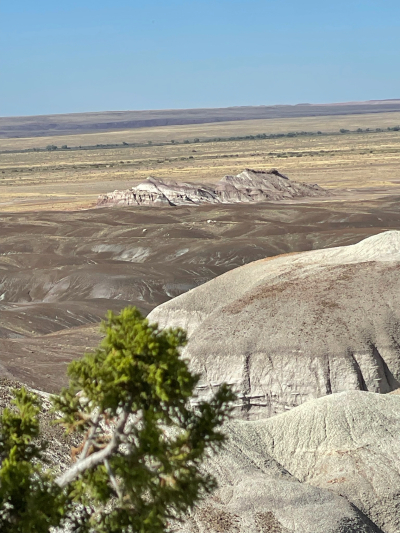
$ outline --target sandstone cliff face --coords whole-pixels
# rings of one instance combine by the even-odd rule
[[[267,171],[258,171],[247,169],[236,176],[225,176],[214,186],[199,185],[188,183],[180,183],[170,180],[163,180],[151,177],[141,184],[125,191],[117,191],[99,196],[98,206],[111,205],[134,205],[173,206],[227,203],[259,202],[267,200],[274,201],[302,197],[316,197],[330,196],[329,192],[316,185],[310,185],[292,181],[274,169]]]
[[[194,370],[200,373],[199,394],[207,397],[223,380],[231,383],[240,395],[236,415],[246,419],[266,418],[289,410],[311,399],[342,391],[357,390],[385,393],[400,388],[400,231],[390,231],[367,239],[351,246],[293,254],[259,261],[237,268],[158,307],[148,317],[162,326],[181,326],[189,332],[189,341],[184,353]]]

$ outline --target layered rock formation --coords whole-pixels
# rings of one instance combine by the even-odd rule
[[[264,171],[247,169],[236,176],[225,176],[214,186],[210,186],[187,183],[180,183],[170,180],[163,180],[151,177],[142,183],[125,191],[117,191],[104,195],[99,196],[98,206],[111,205],[143,205],[166,206],[194,205],[224,203],[258,202],[267,200],[274,201],[302,197],[319,197],[328,196],[330,193],[315,184],[311,185],[292,181],[275,169]]]
[[[249,419],[264,418],[287,411],[308,400],[337,392],[356,390],[387,393],[400,387],[400,231],[390,231],[366,239],[352,246],[285,255],[258,261],[233,270],[158,307],[149,314],[149,320],[159,322],[161,326],[181,326],[189,331],[189,342],[184,352],[194,370],[200,373],[199,394],[205,397],[222,382],[226,381],[234,385],[240,396],[236,415]]]

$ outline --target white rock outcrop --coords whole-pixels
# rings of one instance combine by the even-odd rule
[[[219,488],[190,518],[182,528],[184,532],[205,532],[270,533],[361,533],[371,532],[398,533],[400,529],[400,396],[382,395],[358,391],[350,391],[312,400],[286,413],[265,420],[253,421],[233,421],[226,427],[229,440],[224,451],[210,460],[206,465],[207,470],[217,475]]]
[[[189,332],[189,342],[183,353],[190,361],[191,367],[201,374],[199,397],[206,396],[223,381],[233,384],[241,397],[237,407],[237,415],[247,419],[265,418],[288,410],[308,400],[337,392],[356,390],[387,393],[400,387],[400,231],[390,231],[371,237],[351,246],[284,255],[255,262],[233,270],[158,307],[150,313],[149,319],[164,326],[181,326]]]
[[[345,497],[366,515],[386,533],[396,533],[400,531],[400,397],[396,395],[385,395],[373,394],[360,391],[352,391],[332,395],[308,402],[289,412],[252,425],[267,451],[299,480],[313,486],[329,489]]]
[[[302,197],[329,196],[329,192],[316,185],[311,185],[292,181],[275,169],[264,171],[247,169],[236,176],[225,176],[214,186],[203,185],[190,183],[181,183],[171,180],[163,180],[158,178],[150,177],[145,181],[136,186],[124,191],[117,191],[99,196],[97,206],[114,205],[143,205],[164,206],[193,205],[226,203],[258,202],[266,200],[281,200]]]

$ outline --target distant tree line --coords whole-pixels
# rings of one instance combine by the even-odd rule
[[[17,153],[38,152],[64,150],[72,151],[79,150],[113,149],[128,148],[138,148],[148,146],[164,146],[170,144],[174,145],[183,144],[189,144],[239,141],[290,138],[309,136],[329,136],[349,134],[388,132],[396,132],[400,131],[400,126],[393,126],[385,129],[379,128],[371,128],[351,130],[342,128],[337,132],[323,132],[319,130],[315,132],[307,131],[296,131],[284,133],[270,133],[272,134],[263,133],[252,135],[208,138],[200,139],[201,138],[186,139],[182,141],[173,140],[165,142],[160,142],[156,143],[150,140],[145,143],[130,143],[123,141],[122,143],[102,144],[69,147],[65,144],[60,147],[50,144],[43,148],[38,147],[20,150],[5,150],[0,153]]]

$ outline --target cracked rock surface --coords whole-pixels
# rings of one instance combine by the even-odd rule
[[[186,532],[291,533],[351,533],[374,532],[397,533],[400,529],[400,397],[396,395],[381,395],[359,391],[352,391],[331,395],[308,402],[286,413],[265,420],[251,421],[232,421],[227,428],[229,440],[224,452],[212,458],[205,467],[218,477],[219,490],[190,516],[182,531]]]
[[[180,326],[188,330],[189,342],[183,353],[190,361],[191,367],[202,375],[198,394],[207,397],[223,381],[234,385],[240,396],[236,414],[246,419],[266,418],[289,410],[311,399],[342,391],[357,390],[385,393],[400,388],[400,231],[389,231],[366,239],[354,245],[315,251],[284,255],[259,261],[237,268],[158,307],[148,317],[162,326]]]
[[[331,395],[308,402],[291,411],[264,421],[258,421],[245,426],[244,430],[249,439],[253,440],[299,480],[313,486],[331,490],[345,497],[366,515],[386,533],[396,533],[400,531],[400,396],[375,394],[359,391],[351,391]]]
[[[266,420],[252,421],[234,420],[225,426],[228,440],[224,450],[206,461],[203,468],[217,477],[219,488],[192,511],[183,524],[179,524],[174,530],[183,533],[398,533],[400,526],[400,495],[398,490],[400,478],[400,395],[382,395],[357,391],[332,395],[308,402],[287,413]],[[78,443],[66,437],[62,429],[52,424],[55,415],[51,413],[48,395],[39,393],[42,398],[40,420],[42,435],[48,442],[46,457],[59,473],[70,465],[70,446]],[[21,384],[2,378],[0,382],[0,410],[10,406],[14,389]]]

